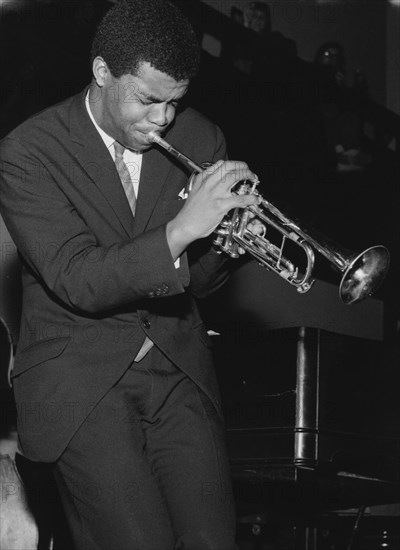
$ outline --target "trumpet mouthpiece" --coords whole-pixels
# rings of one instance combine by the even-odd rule
[[[157,134],[153,132],[149,132],[148,135],[149,141],[155,143],[160,143],[158,142],[162,139]]]

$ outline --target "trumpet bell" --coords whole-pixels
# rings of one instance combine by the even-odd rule
[[[389,267],[390,260],[390,256],[387,248],[381,245],[377,245],[369,248],[355,257],[349,264],[345,271],[340,284],[339,291],[340,298],[344,303],[349,305],[360,301],[372,295],[377,289],[385,277]]]

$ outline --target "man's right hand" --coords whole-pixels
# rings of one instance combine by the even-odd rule
[[[226,214],[235,207],[244,208],[259,202],[258,197],[250,194],[244,195],[237,195],[232,193],[232,188],[239,182],[243,180],[254,180],[258,178],[243,161],[219,161],[195,176],[192,183],[192,188],[185,204],[175,218],[168,222],[166,231],[167,239],[174,262],[192,241],[209,236],[218,226]]]

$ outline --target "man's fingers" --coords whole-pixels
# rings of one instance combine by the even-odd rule
[[[247,224],[247,229],[253,233],[255,235],[260,236],[264,236],[266,233],[266,226],[258,219],[254,220]]]
[[[225,163],[226,162],[222,160],[218,160],[218,161],[206,167],[202,173],[202,174],[206,175],[210,175],[218,171],[218,170],[222,169],[222,167]]]
[[[251,171],[246,163],[239,161],[218,161],[218,162],[205,169],[201,174],[201,178],[202,183],[206,183],[210,186],[216,186],[225,191],[230,191],[238,182],[246,180],[256,180],[257,176]]]
[[[213,174],[218,174],[221,168],[225,161],[219,159],[217,162],[205,167],[203,171],[196,175],[196,178],[194,179],[192,188],[197,188],[203,184],[208,181]]]
[[[234,208],[245,208],[249,206],[259,204],[260,198],[256,195],[249,194],[245,195],[232,195],[226,199],[224,206],[227,208],[226,212]]]

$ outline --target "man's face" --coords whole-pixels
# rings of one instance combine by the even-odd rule
[[[148,137],[149,132],[160,134],[164,132],[174,119],[177,105],[179,101],[185,94],[189,84],[189,80],[176,81],[170,76],[155,69],[147,61],[141,64],[137,75],[124,75],[119,78],[114,78],[108,68],[106,63],[100,58],[96,58],[94,62],[94,73],[98,88],[90,97],[91,101],[90,105],[96,121],[105,132],[126,147],[136,151],[144,151],[152,145]]]

